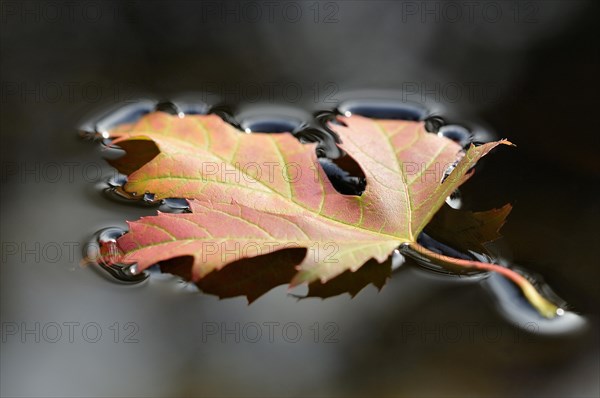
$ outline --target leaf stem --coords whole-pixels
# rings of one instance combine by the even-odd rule
[[[408,243],[409,248],[426,258],[442,265],[446,265],[496,272],[502,275],[516,284],[522,291],[524,295],[535,309],[542,315],[547,318],[553,318],[562,312],[558,306],[548,300],[523,276],[515,271],[500,265],[456,258],[447,256],[434,252],[415,242]]]

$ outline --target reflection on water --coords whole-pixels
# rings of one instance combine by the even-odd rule
[[[365,98],[366,99],[347,100],[338,105],[337,111],[344,116],[350,116],[354,114],[376,119],[394,119],[415,121],[424,120],[428,113],[426,109],[421,105],[402,102],[400,101]]]
[[[498,308],[501,314],[510,322],[522,328],[531,333],[537,333],[545,335],[549,335],[572,334],[580,332],[589,325],[586,318],[565,308],[569,308],[567,304],[563,302],[560,306],[558,316],[552,319],[548,319],[541,316],[523,297],[519,289],[514,285],[500,275],[492,273],[484,280],[483,286],[494,296]],[[550,287],[542,282],[538,282],[537,287],[541,289],[547,296],[553,296],[554,302],[560,303],[562,301],[550,291]]]
[[[242,131],[249,133],[255,132],[272,133],[280,133],[284,132],[293,133],[297,132],[301,127],[307,123],[310,117],[308,113],[292,107],[268,105],[257,105],[250,107],[243,107],[237,111],[235,117]]]

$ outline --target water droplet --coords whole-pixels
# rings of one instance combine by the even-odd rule
[[[423,120],[427,114],[427,110],[423,107],[416,104],[389,99],[370,99],[367,98],[363,99],[348,100],[343,102],[338,105],[337,110],[341,115],[350,116],[354,114],[377,119],[394,119],[416,121]]]

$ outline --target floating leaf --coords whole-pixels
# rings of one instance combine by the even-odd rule
[[[289,134],[243,134],[214,115],[192,115],[182,118],[158,112],[147,115],[135,124],[125,125],[111,132],[115,144],[125,147],[130,152],[143,145],[146,155],[130,155],[126,161],[112,162],[120,171],[129,173],[125,190],[138,194],[153,193],[156,199],[175,197],[187,198],[190,202],[191,214],[160,214],[129,223],[130,231],[118,240],[124,262],[137,263],[140,271],[157,262],[183,257],[189,258],[189,278],[225,297],[243,292],[243,288],[218,289],[202,280],[224,280],[244,274],[247,281],[251,274],[242,270],[244,266],[258,268],[258,263],[247,260],[260,256],[267,262],[268,257],[282,250],[302,248],[306,253],[299,263],[290,258],[267,265],[264,272],[278,274],[258,290],[261,294],[271,285],[289,279],[287,268],[291,263],[297,270],[290,284],[327,282],[351,272],[355,273],[368,262],[384,263],[394,249],[403,243],[419,249],[422,256],[427,251],[416,243],[416,238],[443,205],[447,196],[469,178],[477,161],[498,145],[511,143],[504,140],[462,150],[460,146],[447,138],[427,133],[422,122],[370,119],[358,116],[339,117],[340,124],[329,125],[341,138],[340,148],[360,166],[366,179],[366,188],[361,196],[340,194],[336,191],[317,161],[314,144],[302,144]],[[156,155],[149,161],[149,140],[156,144]],[[238,271],[225,272],[229,264]],[[549,302],[544,311],[553,311]]]

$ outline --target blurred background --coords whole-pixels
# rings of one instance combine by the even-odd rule
[[[591,1],[280,1],[124,1],[42,2],[0,1],[0,122],[2,166],[0,304],[2,323],[0,390],[2,396],[349,396],[596,396],[600,395],[598,323],[598,235],[599,139],[594,127],[598,88],[598,4]],[[463,189],[464,207],[477,210],[513,203],[514,209],[503,229],[502,256],[541,276],[586,323],[577,327],[547,328],[540,319],[516,316],[504,307],[492,283],[430,274],[407,261],[380,292],[370,286],[353,299],[346,295],[328,299],[296,300],[281,286],[248,306],[244,298],[217,300],[167,276],[154,276],[141,285],[129,286],[113,283],[89,267],[80,266],[82,249],[96,230],[155,213],[155,209],[118,204],[104,198],[96,185],[112,174],[98,145],[77,138],[77,128],[109,108],[144,98],[167,100],[185,94],[197,95],[210,104],[226,103],[236,112],[258,106],[287,106],[303,114],[334,109],[340,101],[371,96],[424,104],[433,115],[513,141],[519,147],[497,150]]]

